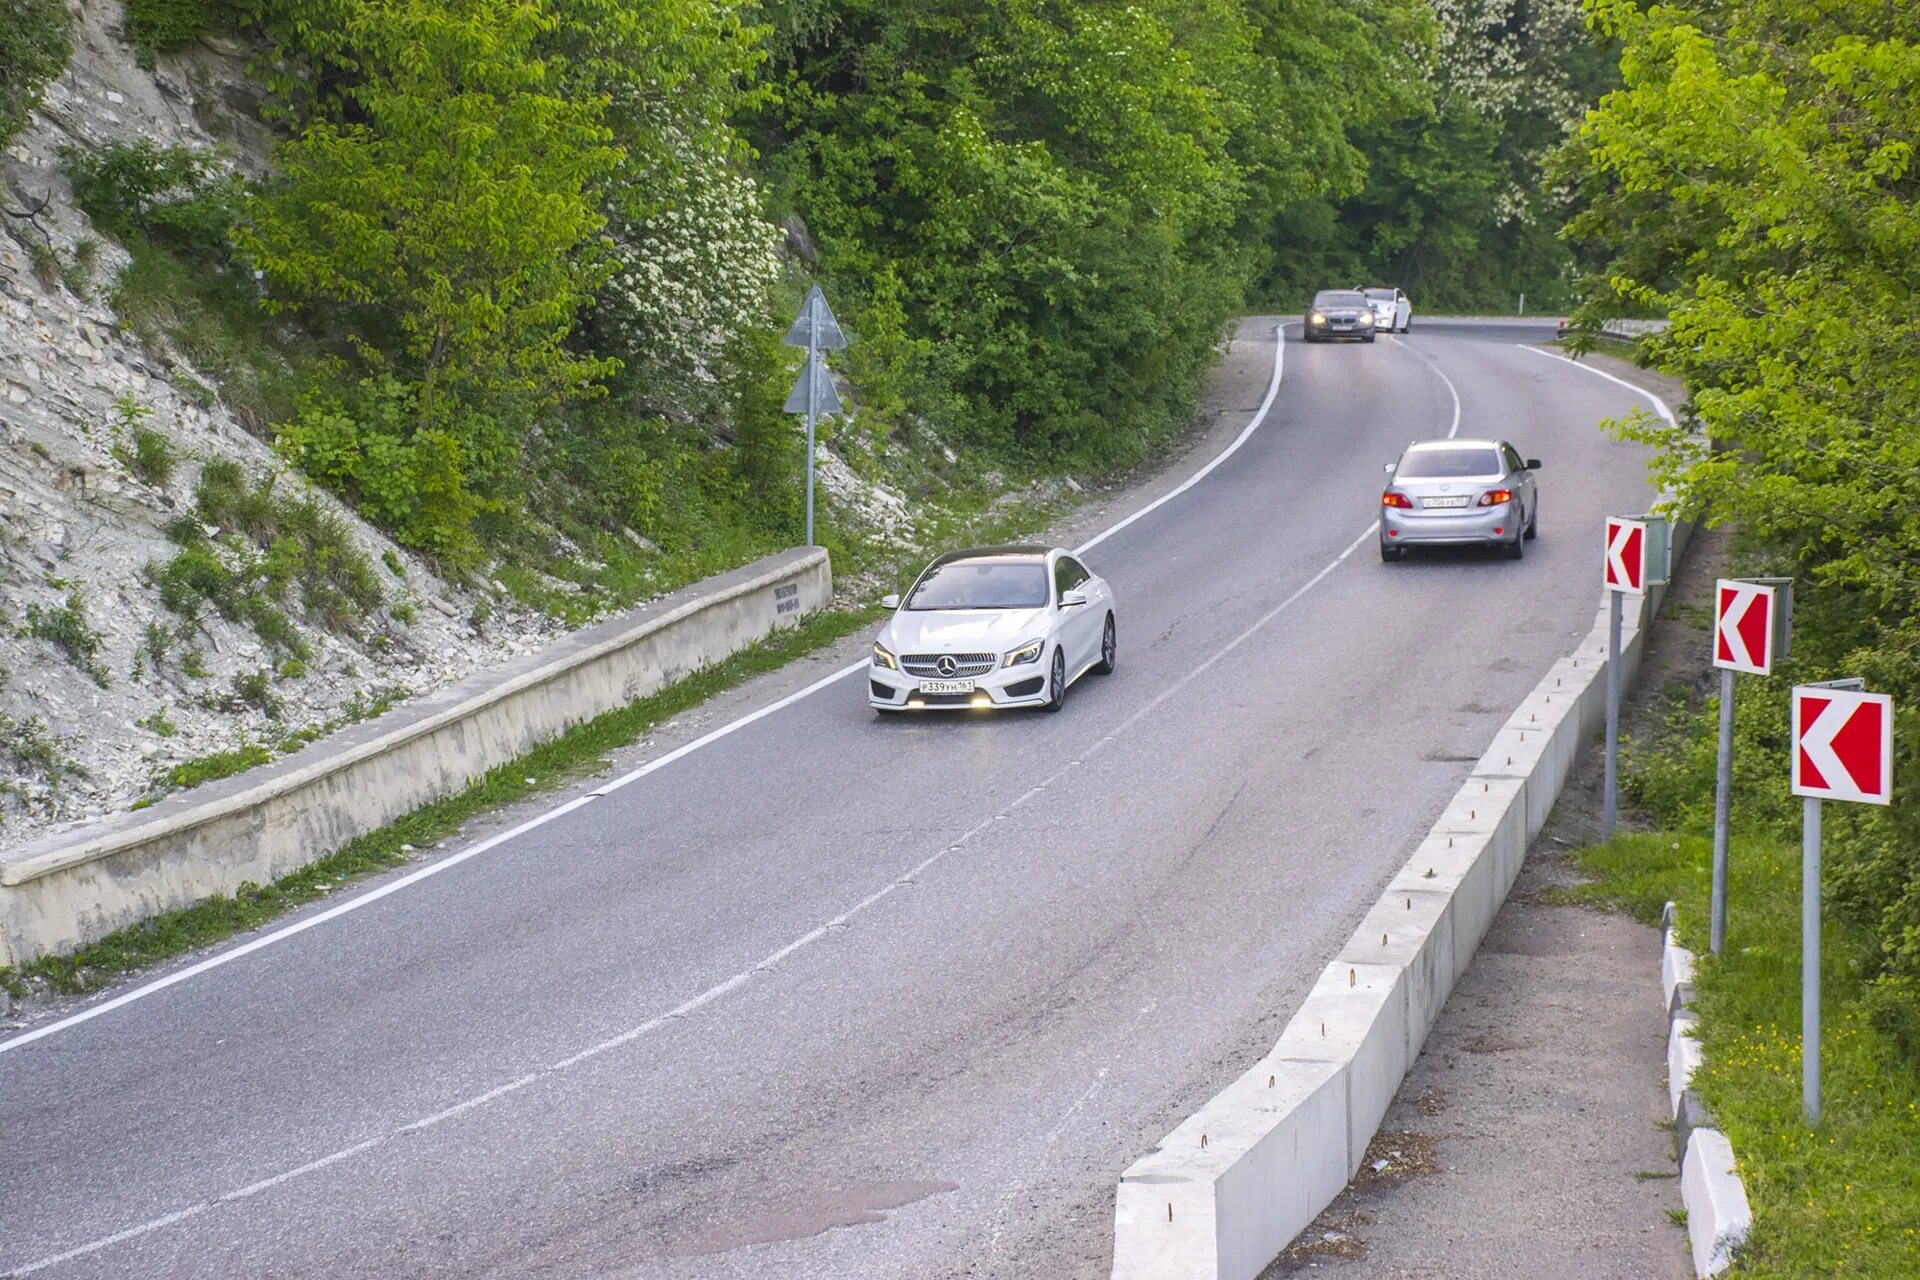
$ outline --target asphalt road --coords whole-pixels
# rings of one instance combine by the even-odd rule
[[[790,703],[699,751],[434,877],[108,1013],[0,1055],[0,1275],[82,1251],[30,1274],[69,1276],[1093,1277],[1107,1273],[1114,1183],[1123,1168],[1264,1049],[1521,695],[1590,628],[1598,598],[1600,518],[1650,500],[1639,456],[1594,428],[1639,403],[1629,391],[1515,345],[1552,336],[1546,327],[1422,324],[1404,341],[1287,348],[1284,383],[1262,427],[1210,476],[1088,553],[1121,600],[1119,673],[1075,685],[1064,714],[877,719],[857,675]],[[1370,539],[1382,467],[1409,438],[1447,434],[1455,406],[1440,370],[1458,387],[1461,434],[1504,434],[1543,460],[1541,535],[1522,562],[1448,553],[1383,566]],[[1237,411],[1256,405],[1272,366],[1271,321],[1249,321],[1216,384]],[[774,678],[749,695],[769,702],[792,685]]]

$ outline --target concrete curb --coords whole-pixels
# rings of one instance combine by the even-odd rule
[[[1345,1188],[1441,1008],[1495,916],[1582,749],[1604,725],[1608,622],[1604,599],[1592,630],[1573,653],[1555,663],[1504,725],[1431,831],[1317,982],[1270,1052],[1125,1171],[1116,1190],[1114,1280],[1252,1280]],[[1658,586],[1646,597],[1626,600],[1623,634],[1623,682],[1638,672],[1646,625],[1665,595]],[[1676,561],[1691,531],[1681,524],[1672,535]]]
[[[1669,1090],[1675,1126],[1676,1149],[1681,1167],[1681,1191],[1695,1272],[1702,1279],[1724,1273],[1751,1230],[1752,1216],[1729,1139],[1713,1125],[1713,1119],[1689,1084],[1703,1057],[1693,1031],[1698,1022],[1690,1010],[1694,956],[1674,940],[1675,903],[1668,902],[1663,913],[1662,978],[1670,1021],[1668,1056]]]
[[[829,604],[832,571],[824,548],[798,548],[697,583],[496,670],[479,672],[440,692],[327,738],[268,766],[170,798],[149,809],[36,841],[0,860],[0,965],[18,965],[44,954],[69,952],[137,921],[233,891],[245,882],[268,883],[425,804],[458,791],[473,779],[588,719],[641,698]]]

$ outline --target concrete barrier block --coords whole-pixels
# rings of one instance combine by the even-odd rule
[[[831,603],[831,569],[824,549],[801,547],[707,580],[565,637],[498,670],[476,672],[457,684],[336,734],[267,766],[163,800],[157,806],[44,838],[0,859],[0,946],[16,964],[73,950],[124,926],[256,883],[270,883],[432,801],[457,792],[471,780],[602,712],[630,703]]]
[[[1692,1133],[1682,1166],[1682,1196],[1686,1211],[1692,1257],[1697,1277],[1712,1277],[1725,1271],[1731,1264],[1734,1250],[1745,1241],[1752,1227],[1752,1215],[1728,1140],[1718,1129],[1701,1128]]]
[[[1116,1191],[1114,1280],[1252,1280],[1347,1182],[1348,1107],[1345,1069],[1333,1061],[1263,1059],[1195,1113],[1125,1172]]]
[[[1501,904],[1496,859],[1487,852],[1489,835],[1434,833],[1427,837],[1388,887],[1388,896],[1413,892],[1443,892],[1450,898],[1447,919],[1451,934],[1449,988],[1465,969]]]
[[[1454,894],[1430,889],[1396,888],[1383,895],[1363,919],[1345,948],[1336,957],[1334,966],[1387,965],[1400,967],[1405,973],[1404,989],[1407,1062],[1412,1063],[1444,1004],[1456,976],[1451,912]]]
[[[1678,1117],[1682,1096],[1687,1089],[1693,1074],[1702,1061],[1700,1043],[1692,1034],[1697,1026],[1697,1020],[1690,1012],[1670,1019],[1667,1056],[1670,1115]]]
[[[1681,985],[1691,986],[1695,978],[1696,956],[1688,949],[1680,946],[1674,941],[1674,929],[1670,925],[1664,930],[1661,968],[1663,997],[1670,1010],[1674,1007],[1676,990]]]
[[[1347,1070],[1349,1107],[1346,1164],[1348,1177],[1357,1171],[1367,1145],[1385,1113],[1411,1061],[1408,1052],[1406,974],[1401,966],[1335,962],[1324,969],[1305,1001],[1284,1030],[1269,1057],[1275,1060],[1295,1059],[1343,1064]]]

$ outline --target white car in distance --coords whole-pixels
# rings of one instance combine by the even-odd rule
[[[1376,332],[1410,332],[1412,309],[1410,302],[1402,290],[1396,287],[1372,286],[1355,290],[1364,295],[1375,315]]]
[[[895,611],[872,644],[869,703],[878,712],[1030,706],[1056,711],[1063,706],[1068,687],[1085,672],[1112,673],[1117,658],[1114,596],[1108,583],[1063,549],[1032,545],[964,549],[940,556],[921,574],[903,598],[889,594],[881,603]]]

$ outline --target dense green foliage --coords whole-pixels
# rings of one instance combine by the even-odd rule
[[[45,84],[64,69],[71,54],[70,21],[64,0],[0,0],[0,146],[6,145],[24,125]]]
[[[862,333],[882,346],[876,378],[970,441],[1038,460],[1111,461],[1133,459],[1182,420],[1194,384],[1257,269],[1268,214],[1281,191],[1325,191],[1354,181],[1361,167],[1344,130],[1368,111],[1367,79],[1410,80],[1401,45],[1426,31],[1418,4],[1378,0],[1330,13],[1282,3],[992,4],[858,0],[813,10],[814,25],[777,33],[778,99],[757,128],[779,197],[803,213]]]
[[[1570,208],[1567,186],[1551,176],[1566,135],[1600,93],[1619,82],[1612,45],[1587,31],[1576,0],[1434,0],[1440,38],[1421,57],[1420,80],[1431,92],[1393,102],[1394,108],[1363,119],[1352,142],[1367,163],[1359,189],[1297,200],[1272,224],[1275,261],[1260,290],[1276,304],[1293,305],[1314,287],[1382,282],[1401,285],[1426,309],[1511,312],[1525,293],[1529,312],[1568,307],[1574,299],[1576,257],[1559,235]],[[1377,81],[1359,86],[1361,92],[1382,97],[1395,86]]]
[[[1920,213],[1912,150],[1920,130],[1920,10],[1865,1],[1745,0],[1730,5],[1641,7],[1626,0],[1604,0],[1595,13],[1622,42],[1625,88],[1609,96],[1583,130],[1588,206],[1574,225],[1612,255],[1594,312],[1637,304],[1666,308],[1672,327],[1647,345],[1647,358],[1689,383],[1691,420],[1674,429],[1640,421],[1628,432],[1660,444],[1662,478],[1677,486],[1685,511],[1737,524],[1758,544],[1758,561],[1796,576],[1796,673],[1813,678],[1856,674],[1897,698],[1895,807],[1829,806],[1829,892],[1838,912],[1870,931],[1878,946],[1870,974],[1878,1013],[1920,1055],[1920,807],[1920,532]],[[1784,692],[1773,688],[1741,712],[1754,753],[1783,759]],[[1792,823],[1780,783],[1755,783],[1747,812]]]
[[[489,572],[524,597],[588,608],[794,539],[799,440],[780,404],[793,361],[776,336],[808,273],[826,283],[856,343],[844,358],[856,414],[825,429],[846,460],[959,506],[973,475],[1111,467],[1135,461],[1180,427],[1228,324],[1255,293],[1277,298],[1364,274],[1398,277],[1430,304],[1505,294],[1515,280],[1566,274],[1534,191],[1541,157],[1601,73],[1567,0],[1358,0],[1331,8],[1303,0],[1063,1],[823,0],[741,7],[718,0],[133,0],[127,37],[161,53],[225,25],[265,42],[266,114],[280,134],[267,178],[241,183],[220,157],[140,145],[68,157],[79,201],[133,252],[113,301],[139,333],[175,344],[287,458],[447,570]]]

